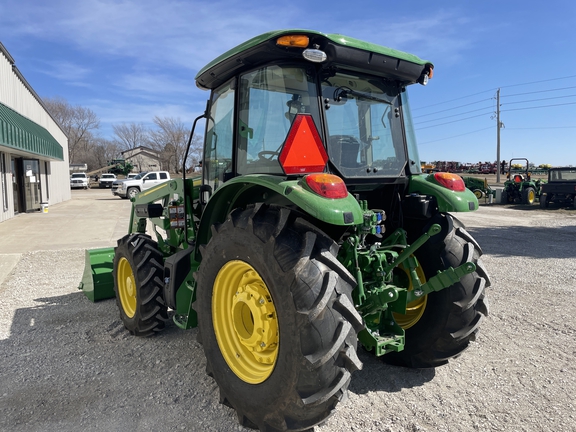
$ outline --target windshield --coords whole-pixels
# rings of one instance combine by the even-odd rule
[[[331,162],[344,177],[367,177],[398,176],[402,171],[406,162],[403,134],[401,125],[399,89],[382,79],[347,73],[337,73],[322,80],[322,94],[326,115],[328,131],[327,147]]]
[[[140,173],[133,177],[133,179],[140,179],[146,175],[147,173],[148,172],[144,172]]]

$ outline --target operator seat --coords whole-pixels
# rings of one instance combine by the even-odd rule
[[[355,137],[347,135],[336,135],[329,138],[329,145],[330,157],[335,165],[345,168],[357,168],[361,165],[357,162],[360,148],[360,142]]]

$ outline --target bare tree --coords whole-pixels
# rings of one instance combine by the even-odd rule
[[[50,113],[60,125],[68,137],[68,143],[69,159],[70,163],[75,163],[78,156],[82,153],[86,154],[94,145],[94,132],[99,128],[100,124],[98,117],[91,109],[80,106],[74,106],[61,98],[46,98],[42,100]]]
[[[148,131],[143,124],[135,123],[125,123],[118,125],[113,125],[113,128],[117,143],[124,150],[130,150],[147,144]]]
[[[120,159],[120,148],[116,142],[102,138],[96,139],[96,144],[93,150],[86,159],[89,167],[89,171],[108,166],[111,160]]]
[[[158,129],[149,131],[149,142],[152,147],[161,154],[163,166],[168,169],[174,172],[180,172],[184,164],[184,159],[189,133],[188,129],[179,118],[165,117],[161,117],[155,116],[153,120]],[[186,166],[188,167],[190,161],[197,157],[197,139],[193,140],[194,150],[190,152]]]

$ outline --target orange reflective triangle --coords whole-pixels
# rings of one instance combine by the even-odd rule
[[[282,150],[279,156],[279,161],[286,174],[300,174],[316,172],[320,172],[324,170],[328,157],[319,134],[312,118],[311,114],[298,114],[294,120]]]

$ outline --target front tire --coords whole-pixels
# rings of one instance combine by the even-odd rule
[[[198,274],[197,300],[194,306],[198,314],[199,331],[207,361],[207,371],[216,381],[220,389],[221,402],[234,408],[242,425],[258,428],[263,431],[284,431],[310,428],[326,419],[345,396],[352,372],[362,367],[356,353],[357,334],[363,327],[362,320],[353,307],[351,293],[355,280],[336,259],[337,245],[318,229],[289,210],[261,205],[234,210],[223,224],[213,227],[213,236],[206,247],[201,248],[202,260]]]
[[[126,196],[127,196],[127,198],[131,199],[133,198],[140,192],[138,188],[134,187],[129,187],[131,188],[128,188]]]
[[[142,234],[130,234],[118,240],[118,245],[115,249],[113,273],[114,281],[114,289],[121,319],[131,334],[138,336],[148,336],[162,330],[168,318],[167,309],[162,297],[163,281],[163,257],[156,244],[149,236]]]
[[[433,223],[440,223],[442,231],[428,240],[415,254],[427,278],[434,276],[440,270],[458,266],[469,261],[473,262],[477,267],[476,271],[463,277],[460,281],[445,289],[428,294],[424,311],[418,321],[405,329],[406,341],[404,350],[397,353],[389,353],[383,357],[386,362],[396,365],[415,368],[430,368],[446,364],[450,358],[458,357],[476,337],[480,324],[488,314],[488,306],[484,291],[491,284],[480,258],[482,252],[478,244],[466,230],[461,222],[449,215],[439,215],[427,225],[426,229]]]

